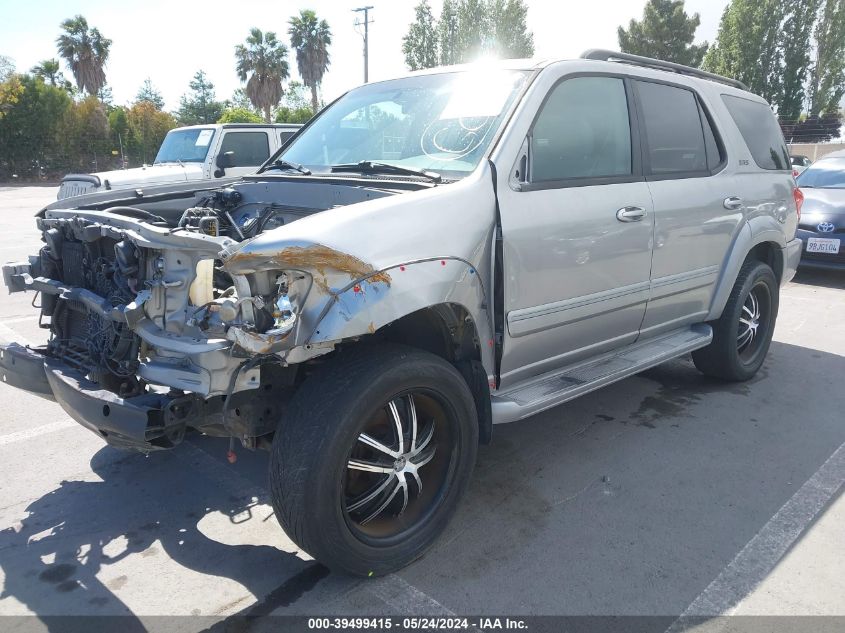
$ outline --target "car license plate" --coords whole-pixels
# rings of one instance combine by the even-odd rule
[[[813,253],[838,254],[840,247],[840,239],[814,238],[808,238],[806,248],[806,252]]]

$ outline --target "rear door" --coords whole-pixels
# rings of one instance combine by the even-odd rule
[[[724,145],[699,94],[692,87],[654,80],[636,79],[635,84],[643,145],[643,168],[654,205],[655,232],[650,295],[641,335],[645,337],[704,320],[709,310],[710,301],[726,254],[742,219],[742,201],[738,196],[738,186],[734,176],[728,173]]]
[[[581,74],[564,77],[550,87],[532,125],[526,141],[528,149],[517,183],[499,182],[498,192],[503,239],[505,332],[501,370],[501,387],[636,340],[648,297],[653,216],[648,188],[642,176],[636,122],[630,83],[624,76]]]

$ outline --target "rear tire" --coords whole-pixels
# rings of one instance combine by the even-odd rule
[[[476,457],[478,441],[478,423],[474,401],[465,380],[451,364],[433,354],[398,345],[378,345],[347,349],[307,379],[295,396],[274,437],[269,470],[270,488],[275,514],[288,536],[315,559],[334,569],[361,576],[380,575],[400,569],[422,555],[446,527],[467,488]]]
[[[695,366],[706,375],[729,381],[746,381],[753,377],[763,364],[770,345],[777,316],[779,303],[779,286],[773,271],[767,264],[755,260],[746,262],[741,269],[721,317],[712,323],[713,331],[713,340],[709,346],[692,352],[692,356]]]

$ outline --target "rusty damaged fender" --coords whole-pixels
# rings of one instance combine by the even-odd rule
[[[264,272],[299,271],[309,275],[308,294],[298,308],[298,325],[286,347],[320,346],[370,334],[401,317],[424,308],[447,303],[461,305],[472,317],[482,347],[482,361],[489,374],[493,372],[492,341],[491,300],[492,243],[495,218],[495,198],[489,165],[483,164],[475,172],[459,182],[425,190],[373,200],[320,213],[262,234],[224,255],[224,267],[230,274],[247,276]]]

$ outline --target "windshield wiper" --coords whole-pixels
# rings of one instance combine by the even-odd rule
[[[414,169],[386,163],[365,160],[354,163],[349,163],[339,164],[331,166],[331,172],[349,172],[394,174],[401,175],[407,175],[425,178],[434,183],[440,183],[442,180],[441,174],[434,172]]]
[[[263,170],[264,171],[276,168],[282,170],[294,170],[305,175],[311,175],[312,172],[301,164],[291,162],[280,159],[277,159]]]

